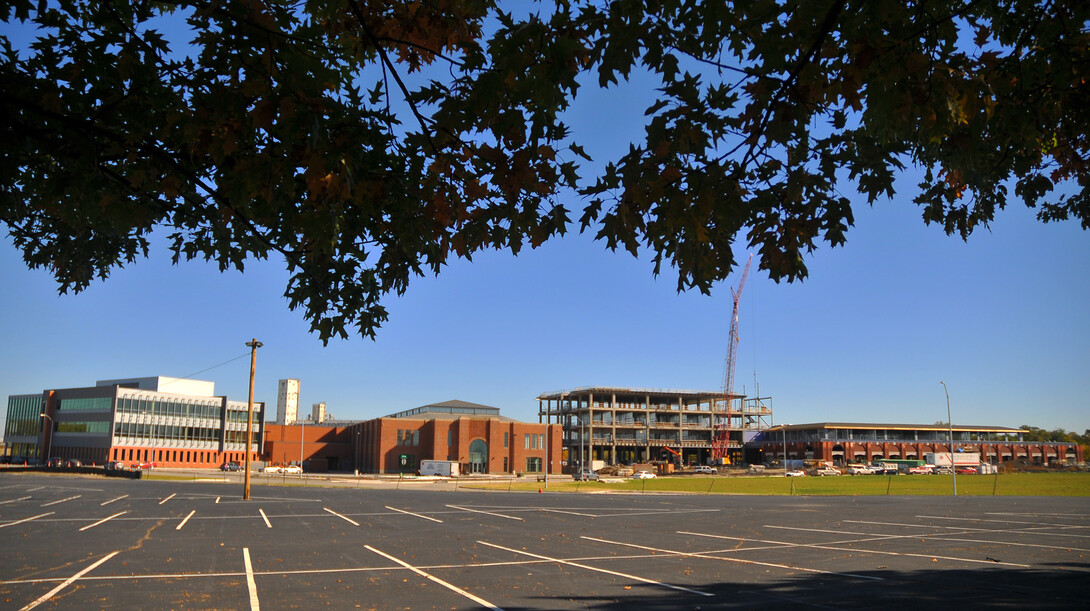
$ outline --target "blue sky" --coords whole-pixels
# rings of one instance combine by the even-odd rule
[[[728,287],[721,284],[712,296],[676,293],[674,276],[652,277],[650,261],[608,252],[585,236],[576,235],[521,254],[486,253],[414,282],[404,297],[388,301],[391,319],[375,341],[353,338],[323,346],[281,296],[286,278],[279,261],[252,262],[244,273],[220,273],[202,262],[171,266],[165,247],[77,295],[58,295],[47,272],[27,270],[6,235],[0,247],[4,348],[0,361],[0,395],[93,384],[98,379],[157,375],[186,376],[248,353],[244,343],[254,336],[265,344],[258,354],[256,398],[274,404],[278,378],[299,377],[303,405],[324,401],[337,419],[363,419],[453,398],[501,407],[508,416],[535,421],[538,393],[580,386],[604,385],[721,390],[732,301]],[[859,208],[846,247],[819,251],[808,260],[812,274],[804,284],[776,284],[754,269],[742,297],[736,390],[771,396],[777,422],[847,421],[928,423],[945,419],[946,405],[940,380],[947,381],[955,423],[1035,426],[1082,431],[1089,427],[1087,362],[1090,242],[1076,224],[1042,225],[1023,207],[1014,205],[966,243],[924,226],[910,202],[894,202]],[[218,393],[245,400],[249,359],[241,358],[194,376],[215,381]]]
[[[245,273],[219,273],[214,266],[195,261],[172,267],[166,245],[78,295],[59,295],[47,271],[26,269],[6,232],[0,237],[0,317],[5,348],[0,353],[0,396],[91,385],[98,379],[162,375],[214,380],[219,394],[246,399],[249,338],[260,339],[255,396],[275,409],[277,379],[299,377],[303,406],[323,400],[337,419],[364,419],[453,398],[500,407],[507,416],[537,421],[537,394],[580,386],[603,385],[721,391],[736,274],[709,296],[676,293],[676,277],[670,270],[654,279],[650,258],[610,252],[587,236],[574,234],[518,256],[490,251],[451,265],[440,276],[415,279],[404,297],[387,299],[390,319],[375,341],[358,338],[323,345],[281,295],[288,277],[280,260],[249,262]],[[775,284],[754,266],[742,296],[736,391],[771,397],[776,422],[858,421],[930,423],[947,418],[941,379],[947,383],[955,423],[1063,428],[1080,432],[1090,427],[1089,284],[1090,236],[1073,222],[1043,225],[1022,204],[1012,201],[987,230],[980,230],[965,243],[923,223],[912,200],[915,181],[907,175],[896,198],[869,206],[853,196],[856,221],[843,248],[824,248],[808,258],[810,277],[803,283]],[[608,96],[587,92],[568,116],[580,141],[596,159],[619,155],[638,135],[649,97],[645,86],[615,88]],[[840,190],[851,198],[855,188],[846,182]],[[579,211],[582,202],[568,199],[567,207]]]

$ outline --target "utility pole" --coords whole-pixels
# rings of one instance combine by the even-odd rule
[[[244,493],[243,500],[250,500],[250,494],[251,450],[253,429],[253,406],[254,384],[256,364],[256,349],[263,345],[255,337],[251,342],[247,342],[245,345],[251,348],[251,359],[249,381],[248,408],[248,415],[246,433],[245,458]]]

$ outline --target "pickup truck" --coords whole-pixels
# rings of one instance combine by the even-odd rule
[[[831,467],[819,467],[812,472],[813,475],[818,476],[838,476],[842,474],[838,469]]]
[[[909,474],[932,474],[933,472],[931,465],[918,465],[920,466],[911,467],[908,471]]]

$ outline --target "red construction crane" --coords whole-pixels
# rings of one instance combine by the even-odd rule
[[[732,414],[732,407],[735,396],[733,389],[735,372],[737,348],[739,340],[738,326],[739,314],[739,302],[748,274],[752,260],[751,253],[739,282],[737,289],[732,289],[733,303],[733,309],[728,339],[728,349],[724,387],[724,401],[725,421],[721,423],[714,423],[715,414],[713,410],[713,431],[712,454],[713,462],[720,464],[729,464],[729,436]]]

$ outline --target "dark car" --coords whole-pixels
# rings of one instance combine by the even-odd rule
[[[227,462],[220,466],[221,471],[232,472],[239,471],[242,467],[236,462]]]
[[[68,459],[59,457],[52,457],[48,463],[48,467],[53,468],[63,468],[67,467]]]
[[[72,458],[65,461],[65,466],[69,468],[78,468],[83,466],[82,462],[78,459]]]

